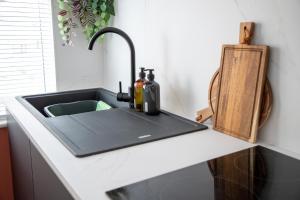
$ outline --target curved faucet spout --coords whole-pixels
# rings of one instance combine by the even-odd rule
[[[132,41],[128,35],[123,31],[117,28],[111,27],[106,27],[97,32],[91,39],[89,43],[88,49],[91,50],[93,49],[94,44],[97,39],[97,38],[106,33],[114,33],[119,35],[125,39],[128,44],[130,49],[131,71],[131,86],[130,86],[128,94],[124,93],[123,94],[120,90],[117,96],[117,98],[120,102],[121,101],[129,102],[130,107],[133,108],[134,106],[134,85],[136,77],[135,75],[136,71],[135,62],[135,49]]]

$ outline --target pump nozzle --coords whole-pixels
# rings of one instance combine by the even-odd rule
[[[140,79],[145,79],[146,75],[145,71],[144,73],[145,69],[146,68],[142,67],[139,69],[141,70],[139,74]]]
[[[153,81],[155,77],[153,73],[154,69],[146,69],[143,71],[149,71],[149,75],[148,73],[147,77],[149,81]]]

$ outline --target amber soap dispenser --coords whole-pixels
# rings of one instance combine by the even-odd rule
[[[143,103],[144,91],[145,79],[146,75],[144,71],[146,69],[142,67],[141,69],[140,67],[139,79],[135,82],[134,95],[134,106],[137,111],[142,112],[143,112]]]

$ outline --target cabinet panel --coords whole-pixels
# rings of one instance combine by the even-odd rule
[[[15,200],[72,200],[73,198],[44,159],[35,147],[31,142],[23,130],[11,115],[8,118],[8,127],[11,150],[12,166],[14,186],[14,192]]]
[[[15,200],[33,200],[33,189],[32,170],[30,150],[30,144],[29,140],[21,128],[17,123],[12,117],[13,116],[8,116],[8,127],[11,152],[12,168],[13,178],[14,194]]]
[[[33,169],[34,190],[34,194],[35,200],[53,200],[58,199],[67,200],[71,200],[73,199],[62,183],[58,178],[44,159],[33,145],[31,144],[32,167]]]

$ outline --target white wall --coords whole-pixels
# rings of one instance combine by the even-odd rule
[[[260,133],[259,140],[292,151],[300,153],[300,133],[297,129],[300,122],[300,55],[300,25],[300,0],[233,0],[229,1],[215,0],[208,1],[200,0],[117,0],[116,5],[116,15],[113,25],[122,29],[130,35],[136,47],[137,67],[143,66],[155,68],[156,77],[161,86],[161,94],[162,108],[193,119],[196,111],[207,106],[207,95],[210,79],[219,65],[221,49],[222,44],[234,44],[238,42],[239,25],[240,21],[256,21],[256,31],[254,43],[259,44],[265,44],[271,47],[269,78],[274,91],[274,105],[270,120]],[[125,80],[124,85],[129,86],[129,51],[125,42],[117,36],[109,36],[106,41],[104,51],[104,72],[103,83],[106,88],[117,90],[117,80]]]
[[[57,24],[58,24],[57,16],[58,10],[57,0],[52,0],[52,5],[54,37],[55,61],[56,68],[57,90],[59,91],[79,89],[86,88],[91,88],[100,87],[102,84],[102,69],[103,62],[100,45],[95,44],[93,52],[88,50],[88,42],[81,31],[83,29],[77,29],[76,34],[77,36],[72,39],[74,45],[73,47],[67,46],[62,46],[63,41],[62,41]]]

